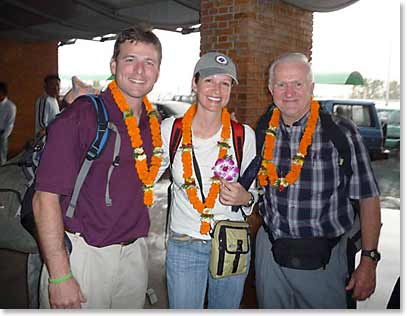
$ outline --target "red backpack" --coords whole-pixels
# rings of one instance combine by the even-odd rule
[[[241,124],[231,120],[232,132],[233,144],[238,167],[240,170],[243,154],[243,148],[245,135],[244,130],[244,126]],[[172,127],[170,141],[169,146],[170,164],[171,168],[178,147],[180,143],[182,136],[182,117],[175,120]],[[165,238],[167,238],[168,229],[169,225],[169,219],[171,203],[171,195],[172,177],[170,174],[170,179],[171,183],[168,187],[168,198],[167,211],[165,233]]]
[[[241,164],[243,155],[243,148],[245,136],[244,129],[243,125],[235,121],[231,120],[233,144],[238,167],[241,168]],[[182,136],[182,117],[175,119],[172,129],[169,146],[170,162],[171,167],[178,147],[180,143]]]

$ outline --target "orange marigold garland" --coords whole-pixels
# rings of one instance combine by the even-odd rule
[[[183,187],[186,191],[190,202],[193,206],[201,215],[201,219],[200,234],[207,234],[211,228],[211,222],[213,218],[213,214],[211,210],[214,206],[220,190],[220,180],[216,177],[212,177],[212,182],[208,194],[204,204],[198,197],[196,183],[193,176],[192,151],[192,121],[197,109],[196,103],[192,105],[184,115],[182,122],[182,153],[183,173],[184,183]],[[228,143],[229,142],[231,125],[230,120],[230,114],[225,107],[222,112],[221,119],[222,124],[221,139],[218,143],[219,148],[218,159],[224,158],[227,154],[230,147]]]
[[[258,179],[261,186],[265,186],[269,183],[273,186],[278,187],[280,191],[289,185],[293,184],[298,178],[301,172],[305,157],[306,157],[308,147],[311,145],[314,131],[318,121],[320,104],[316,100],[312,100],[310,114],[304,133],[299,145],[298,152],[294,157],[292,162],[291,169],[284,178],[278,178],[275,164],[272,162],[275,142],[276,135],[279,124],[280,112],[277,107],[273,110],[266,133],[262,165],[258,174]]]
[[[139,179],[143,183],[144,201],[144,205],[151,206],[154,202],[154,197],[153,188],[154,182],[162,162],[162,142],[158,117],[147,97],[144,97],[143,102],[147,112],[152,137],[153,151],[150,167],[148,168],[147,157],[144,151],[143,143],[137,121],[133,114],[133,110],[129,107],[125,98],[118,87],[116,81],[112,81],[108,86],[112,93],[114,100],[122,113],[134,153],[135,166]]]

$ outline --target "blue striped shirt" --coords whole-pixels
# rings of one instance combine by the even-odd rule
[[[369,156],[354,122],[333,117],[335,122],[348,139],[351,152],[351,164],[353,172],[351,177],[345,176],[344,171],[339,165],[339,154],[327,135],[327,133],[323,133],[321,123],[319,118],[314,134],[312,143],[308,149],[308,153],[305,159],[300,176],[294,184],[287,187],[281,192],[276,188],[268,186],[264,188],[265,192],[264,199],[266,212],[263,216],[266,224],[275,238],[289,237],[296,238],[322,236],[332,238],[341,235],[351,228],[354,220],[354,212],[349,199],[361,199],[380,195],[377,182],[372,169]],[[273,157],[273,161],[277,167],[277,177],[285,177],[291,167],[292,159],[298,150],[299,144],[308,120],[309,113],[290,127],[285,126],[281,120],[277,133]]]

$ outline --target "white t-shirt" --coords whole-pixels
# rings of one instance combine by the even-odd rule
[[[6,97],[0,102],[0,138],[7,139],[11,133],[13,129],[15,121],[16,113],[16,105],[10,100]]]
[[[195,238],[204,239],[210,239],[210,235],[200,235],[200,213],[193,207],[188,198],[186,191],[181,187],[184,183],[183,174],[183,167],[181,157],[181,141],[173,161],[172,170],[173,183],[171,192],[172,196],[171,200],[170,229],[175,232],[181,234],[185,234]],[[192,140],[194,151],[202,178],[203,191],[206,198],[211,184],[211,178],[213,174],[212,168],[217,160],[219,149],[217,143],[220,139],[221,131],[221,127],[218,132],[210,138],[204,139],[192,135]],[[242,174],[248,165],[256,155],[256,144],[254,131],[248,125],[244,125],[245,131],[245,139],[244,143],[240,174]],[[161,131],[163,142],[164,157],[162,166],[159,175],[160,176],[169,165],[169,144],[174,117],[171,117],[164,120],[161,125]],[[240,209],[238,212],[232,212],[232,206],[221,205],[218,198],[212,211],[215,221],[224,219],[237,220],[243,219]],[[232,137],[229,140],[230,149],[228,153],[236,163]],[[245,214],[250,215],[253,207],[243,207]],[[257,192],[254,188],[254,183],[250,191],[254,196],[257,202]],[[199,187],[196,193],[201,201],[201,195]],[[198,187],[199,186],[194,170],[193,173]]]
[[[46,94],[45,94],[37,99],[35,106],[35,135],[41,130],[47,127],[51,121],[55,119],[56,115],[60,112],[58,103],[57,99]]]

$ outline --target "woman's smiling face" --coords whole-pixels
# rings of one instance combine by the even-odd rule
[[[226,75],[217,74],[203,78],[199,78],[197,83],[193,78],[192,87],[193,91],[197,94],[197,105],[208,111],[212,112],[216,112],[220,111],[229,103],[230,97],[233,80],[230,76]]]

